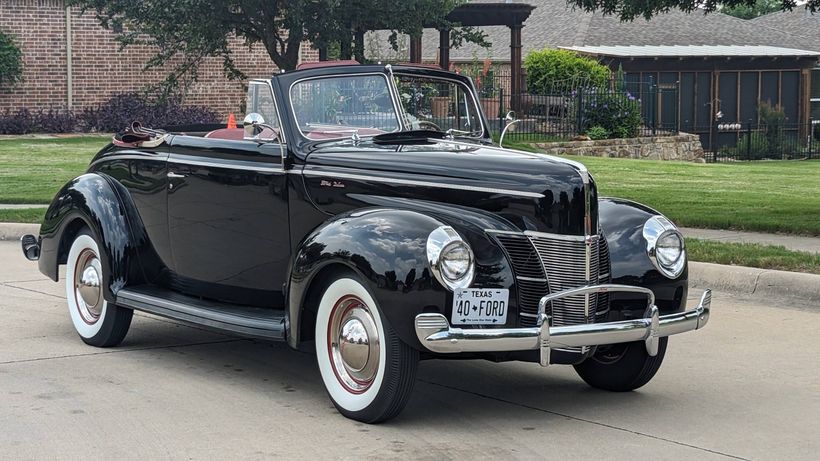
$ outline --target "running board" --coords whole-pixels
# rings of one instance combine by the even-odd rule
[[[151,286],[139,286],[122,289],[118,292],[116,303],[121,306],[193,324],[241,335],[273,340],[286,340],[285,311],[266,308],[254,307],[216,302],[188,296],[169,290]]]

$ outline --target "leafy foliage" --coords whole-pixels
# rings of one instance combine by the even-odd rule
[[[245,78],[233,58],[229,45],[232,35],[242,39],[246,45],[262,44],[277,67],[290,71],[298,65],[301,43],[309,41],[319,48],[339,44],[341,58],[349,58],[354,51],[356,56],[363,60],[364,32],[371,30],[391,30],[390,42],[396,47],[396,36],[401,33],[419,36],[425,26],[454,27],[453,41],[482,41],[484,36],[479,30],[458,27],[445,21],[446,14],[466,0],[411,0],[400,2],[384,0],[231,0],[216,2],[208,0],[148,0],[137,2],[130,0],[72,0],[73,4],[94,12],[103,27],[123,30],[116,37],[122,47],[138,44],[154,45],[158,53],[147,63],[147,67],[173,66],[173,70],[163,83],[165,88],[177,88],[197,78],[200,65],[205,57],[221,57],[226,75],[230,78]]]
[[[774,12],[781,10],[783,4],[778,0],[757,0],[751,4],[740,4],[722,8],[719,12],[742,19],[752,19]]]
[[[596,125],[589,128],[586,132],[586,134],[590,139],[595,140],[607,139],[610,135],[609,131],[605,128],[599,125]]]
[[[65,133],[79,131],[115,132],[123,129],[134,121],[140,121],[146,126],[158,128],[177,125],[213,124],[220,122],[218,114],[205,106],[183,106],[178,99],[160,98],[150,98],[141,94],[129,93],[117,95],[96,107],[86,109],[78,114],[66,111],[50,110],[31,111],[25,108],[15,111],[7,110],[0,114],[0,134],[57,133]]]
[[[641,123],[640,101],[629,93],[624,91],[612,91],[593,88],[592,89],[580,90],[576,102],[579,106],[581,124],[580,131],[587,131],[587,135],[592,138],[588,131],[597,126],[608,132],[608,137],[615,138],[637,137]]]
[[[123,93],[115,96],[95,108],[85,110],[79,116],[85,131],[114,132],[122,130],[134,121],[139,121],[145,126],[159,128],[177,125],[214,124],[220,121],[217,113],[205,106],[182,106],[180,99],[166,98],[153,98],[137,93]]]
[[[568,0],[569,5],[579,7],[586,11],[596,11],[611,15],[617,15],[621,20],[630,21],[639,17],[650,18],[660,13],[668,12],[673,9],[678,9],[685,12],[701,11],[707,13],[718,11],[722,8],[732,8],[742,6],[753,6],[758,0],[655,0],[651,1],[641,0]],[[779,9],[786,10],[791,10],[803,3],[796,0],[778,0]],[[820,11],[820,0],[808,0],[801,6],[814,13]]]
[[[23,71],[22,54],[20,50],[16,45],[12,37],[0,31],[0,86],[12,85],[21,81]]]
[[[0,134],[23,134],[40,132],[57,133],[65,133],[74,131],[76,127],[76,119],[72,113],[63,111],[51,110],[42,110],[33,112],[25,108],[15,111],[7,110],[4,112],[0,113]]]
[[[776,152],[781,152],[784,146],[785,141],[785,131],[786,117],[785,113],[780,105],[772,105],[767,102],[762,102],[758,110],[761,123],[764,127],[765,138],[770,150]]]
[[[547,94],[554,91],[557,86],[571,85],[575,86],[580,85],[591,87],[603,87],[610,79],[610,72],[609,68],[592,59],[580,56],[568,50],[552,49],[545,49],[540,51],[533,51],[526,56],[523,65],[526,70],[528,88],[531,93],[540,94]]]

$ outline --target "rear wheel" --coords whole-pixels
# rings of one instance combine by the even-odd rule
[[[367,289],[356,279],[348,275],[339,277],[327,286],[319,303],[315,331],[315,339],[317,359],[322,378],[329,395],[339,412],[349,418],[368,423],[380,422],[394,417],[399,414],[408,401],[414,383],[419,353],[401,341],[395,334]]]
[[[129,329],[133,314],[132,310],[120,307],[106,301],[103,296],[103,285],[104,275],[100,255],[99,246],[88,229],[82,229],[75,238],[69,250],[65,281],[67,303],[71,319],[76,331],[85,343],[99,347],[108,347],[118,345],[123,340]]]
[[[593,387],[611,391],[622,392],[634,390],[648,383],[658,371],[663,361],[667,347],[668,337],[659,338],[658,352],[656,356],[651,356],[647,353],[644,341],[604,346],[600,346],[594,355],[580,364],[574,366],[575,370],[586,383]]]

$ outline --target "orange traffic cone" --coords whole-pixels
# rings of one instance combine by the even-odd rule
[[[237,127],[235,116],[232,112],[229,116],[227,124],[227,128],[230,129],[236,129]]]

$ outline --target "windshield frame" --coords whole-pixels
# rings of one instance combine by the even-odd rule
[[[442,80],[447,81],[459,86],[469,94],[473,102],[473,107],[475,110],[476,117],[479,122],[480,129],[470,133],[469,135],[459,135],[458,137],[473,139],[482,139],[485,135],[484,116],[479,106],[479,103],[476,97],[477,94],[470,78],[464,77],[469,81],[469,85],[460,80],[441,75],[420,74],[412,72],[408,72],[404,69],[394,70],[394,77],[399,76],[405,76],[419,78],[424,78],[434,80]],[[402,125],[406,125],[408,115],[403,106],[399,103]],[[398,88],[393,80],[392,83],[395,91],[398,95]],[[407,126],[401,131],[409,131],[413,128]]]
[[[383,78],[386,83],[391,102],[394,110],[393,114],[395,118],[397,127],[395,130],[378,134],[393,133],[405,131],[407,128],[401,115],[401,106],[397,104],[395,96],[395,86],[387,74],[383,72],[351,72],[346,73],[312,76],[299,79],[291,83],[287,92],[288,101],[296,128],[303,139],[309,142],[322,141],[336,141],[351,138],[357,131],[367,127],[352,127],[343,130],[343,126],[339,126],[341,132],[350,133],[344,136],[318,140],[310,138],[301,128],[299,119],[296,113],[296,108],[293,97],[293,89],[298,84],[313,80],[324,80],[368,76],[378,76]],[[358,135],[361,137],[371,137],[376,135]]]

